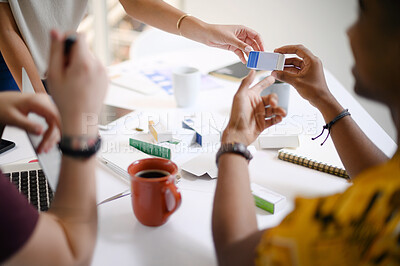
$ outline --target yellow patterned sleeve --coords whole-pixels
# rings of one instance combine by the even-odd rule
[[[354,180],[354,184],[343,193],[325,197],[309,199],[305,198],[296,198],[294,211],[285,218],[280,225],[265,232],[257,248],[255,261],[255,265],[354,265],[365,264],[369,265],[386,262],[390,265],[400,265],[400,158],[399,154],[386,164],[370,169]]]
[[[300,255],[303,248],[309,244],[318,234],[318,224],[313,222],[310,218],[314,216],[315,212],[320,200],[318,199],[311,199],[297,198],[295,204],[295,210],[287,216],[278,227],[266,231],[263,236],[261,241],[257,249],[256,265],[296,265],[301,257]]]

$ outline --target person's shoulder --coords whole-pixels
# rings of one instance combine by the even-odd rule
[[[361,184],[365,185],[369,184],[374,185],[372,184],[381,185],[389,185],[400,184],[400,150],[394,157],[386,162],[386,163],[369,168],[360,173],[359,175],[354,178],[354,184],[357,185]]]
[[[357,230],[361,228],[374,228],[378,224],[384,225],[389,215],[393,210],[400,194],[400,156],[395,156],[385,164],[369,169],[356,178],[353,184],[342,193],[321,197],[314,198],[298,197],[295,201],[295,208],[282,222],[278,227],[265,231],[257,250],[256,264],[262,264],[276,260],[285,264],[292,264],[287,259],[283,259],[279,254],[298,254],[290,259],[294,261],[306,262],[315,261],[304,253],[300,254],[297,248],[302,246],[302,251],[309,251],[313,249],[316,243],[336,243],[340,246],[350,249],[357,248],[368,248],[362,243],[353,245],[345,239],[362,239],[366,237],[363,230]],[[357,261],[362,258],[362,254],[354,252],[349,261]],[[379,232],[371,232],[373,240],[379,238]],[[330,255],[330,260],[337,261],[336,257]],[[393,221],[400,218],[397,214]],[[332,250],[337,247],[328,245]]]

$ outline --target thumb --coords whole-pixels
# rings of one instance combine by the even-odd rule
[[[271,74],[271,76],[275,77],[277,80],[288,83],[292,85],[294,84],[296,80],[296,76],[293,74],[286,71],[273,71]]]
[[[238,93],[248,90],[249,87],[252,83],[253,82],[256,75],[256,72],[254,70],[250,70],[249,74],[243,79],[241,83],[237,92]]]

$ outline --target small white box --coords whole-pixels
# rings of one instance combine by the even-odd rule
[[[286,197],[263,187],[254,183],[251,183],[251,188],[252,194],[255,200],[256,206],[264,210],[273,214],[280,211],[284,209],[286,205]]]
[[[156,142],[161,143],[159,142],[173,141],[173,135],[171,131],[167,130],[163,124],[161,122],[155,123],[151,120],[148,123],[149,130],[152,135],[156,141]]]
[[[221,135],[220,131],[209,125],[207,125],[200,127],[196,126],[194,121],[191,119],[185,119],[182,123],[182,127],[186,129],[193,130],[196,132],[196,137],[195,141],[200,145],[202,146],[206,146],[211,144],[215,144],[220,142]]]
[[[261,70],[273,71],[274,70],[283,70],[284,68],[285,58],[285,54],[267,52],[253,51],[251,51],[248,57],[247,68]]]
[[[263,134],[258,137],[258,140],[260,148],[264,149],[271,148],[295,148],[299,147],[300,143],[298,135],[275,135]]]

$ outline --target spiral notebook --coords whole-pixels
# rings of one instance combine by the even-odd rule
[[[278,151],[278,158],[282,160],[303,166],[319,171],[323,172],[347,179],[351,179],[350,178],[343,165],[331,139],[329,139],[322,147],[320,144],[321,142],[317,140],[313,141],[309,138],[302,138],[300,143],[300,147],[295,149],[285,148]]]

